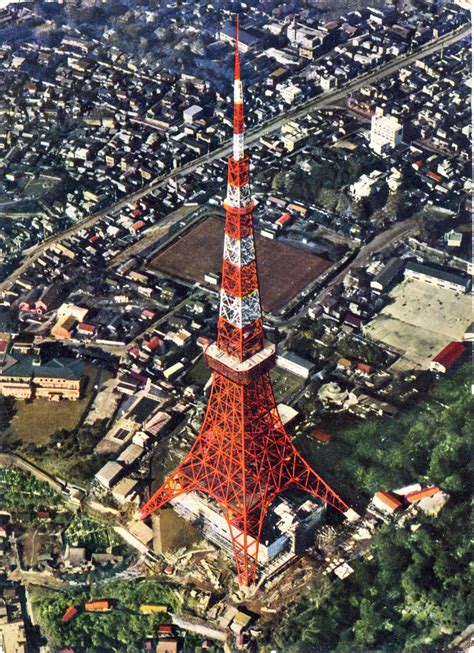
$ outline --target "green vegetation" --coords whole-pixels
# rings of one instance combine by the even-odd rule
[[[16,514],[21,513],[35,513],[40,510],[50,509],[56,507],[62,506],[63,501],[61,495],[53,490],[51,486],[47,483],[36,479],[31,475],[13,468],[0,467],[0,504],[3,508]]]
[[[387,363],[387,355],[382,348],[372,342],[366,341],[349,336],[345,336],[338,338],[336,348],[339,354],[348,358],[353,361],[361,361],[371,365],[382,365]]]
[[[64,478],[77,483],[87,482],[104,463],[104,458],[93,451],[95,447],[105,433],[107,419],[98,421],[93,424],[84,424],[70,431],[62,429],[53,433],[47,443],[37,444],[31,441],[24,442],[18,439],[8,428],[2,434],[0,431],[0,452],[17,454],[35,463],[50,474]]]
[[[92,552],[99,550],[104,550],[110,547],[120,544],[121,540],[110,527],[103,522],[81,515],[75,514],[70,522],[64,534],[67,543],[73,546],[84,547]]]
[[[303,382],[301,377],[276,367],[271,370],[271,376],[274,394],[277,402],[285,402],[292,394],[301,389]]]
[[[310,203],[318,203],[333,211],[338,203],[341,188],[354,182],[363,174],[374,170],[377,166],[377,159],[370,153],[366,153],[362,156],[352,156],[348,157],[334,150],[330,152],[331,159],[327,159],[328,151],[315,148],[313,158],[303,157],[298,157],[296,163],[291,169],[278,172],[274,177],[271,185],[273,190],[280,191],[295,199]]]
[[[147,615],[138,613],[139,604],[144,603],[166,605],[170,612],[180,609],[181,602],[178,592],[171,586],[155,581],[144,580],[136,582],[117,581],[102,585],[93,593],[93,598],[107,598],[113,600],[114,608],[110,613],[87,613],[82,611],[68,623],[62,623],[61,618],[68,607],[73,605],[79,608],[92,597],[88,593],[71,590],[66,593],[50,593],[41,595],[34,600],[34,609],[41,627],[47,635],[50,643],[57,647],[73,646],[92,653],[106,651],[112,653],[134,653],[142,650],[140,644],[143,639],[154,635],[156,624],[170,622],[170,615],[166,613]]]
[[[15,401],[13,398],[9,397],[0,396],[0,437],[3,435],[10,425],[11,421],[15,414]]]
[[[326,578],[312,587],[306,596],[288,611],[272,636],[273,642],[288,653],[313,653],[317,652],[354,653],[371,651],[401,653],[429,653],[439,650],[469,623],[469,549],[468,530],[472,476],[467,468],[472,448],[472,428],[469,411],[473,404],[470,389],[471,366],[465,365],[450,379],[443,380],[431,393],[427,401],[421,402],[410,412],[395,419],[372,420],[347,429],[329,446],[318,452],[319,470],[337,459],[336,477],[346,479],[354,497],[360,490],[370,494],[379,489],[392,489],[410,482],[435,483],[450,495],[450,499],[437,517],[420,517],[421,527],[413,532],[409,527],[383,526],[373,539],[373,560],[355,562],[355,572],[349,579],[332,583]]]

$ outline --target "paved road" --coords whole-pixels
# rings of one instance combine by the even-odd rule
[[[374,82],[421,58],[428,56],[469,35],[471,31],[471,25],[469,24],[433,42],[426,44],[421,48],[412,53],[408,53],[369,72],[349,81],[340,88],[329,91],[285,112],[279,116],[249,130],[246,135],[247,146],[255,143],[262,137],[279,128],[290,119],[297,119],[317,109],[324,108],[341,100],[349,93]],[[50,245],[75,232],[79,229],[90,227],[106,215],[125,207],[128,203],[136,201],[152,191],[158,189],[176,175],[191,173],[200,165],[207,161],[213,161],[227,155],[231,152],[231,146],[227,144],[207,155],[194,160],[155,179],[141,189],[127,196],[105,209],[91,215],[58,234],[50,237],[37,246],[34,253],[31,247],[29,251],[30,256],[22,263],[12,275],[0,283],[0,293],[4,290],[36,260]]]
[[[345,266],[340,271],[325,287],[315,298],[316,301],[322,301],[336,285],[342,282],[348,271],[355,268],[364,267],[372,254],[382,251],[390,247],[397,241],[402,240],[413,233],[418,227],[418,218],[410,218],[410,219],[397,223],[389,229],[379,234],[371,241],[362,247],[355,258]]]
[[[307,299],[290,318],[285,317],[272,319],[271,323],[277,326],[283,331],[289,333],[300,318],[306,314],[309,302],[312,304],[316,301],[322,302],[335,286],[343,281],[346,274],[352,269],[365,266],[371,254],[382,251],[392,246],[396,241],[401,240],[414,233],[418,227],[418,222],[417,218],[410,218],[410,219],[397,223],[387,230],[379,234],[371,241],[362,247],[354,258],[350,258],[340,269],[336,276],[329,281],[319,293],[307,292]]]

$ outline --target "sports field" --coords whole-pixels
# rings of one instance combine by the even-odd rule
[[[327,260],[286,244],[256,234],[256,246],[263,310],[267,312],[276,313],[332,264]],[[209,272],[221,274],[224,228],[224,220],[218,217],[209,217],[180,235],[151,261],[150,267],[169,275],[204,284],[204,276]]]
[[[416,280],[400,282],[389,294],[391,301],[366,327],[366,335],[373,340],[389,346],[400,352],[401,357],[392,368],[399,371],[428,367],[431,360],[451,341],[463,339],[463,335],[472,320],[471,297]]]

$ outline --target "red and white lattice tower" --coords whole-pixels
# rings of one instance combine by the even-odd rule
[[[218,504],[227,521],[240,583],[248,586],[256,582],[259,542],[262,526],[267,509],[278,494],[290,487],[298,488],[314,495],[345,514],[350,509],[313,470],[296,450],[284,428],[277,410],[270,379],[269,371],[275,364],[276,353],[274,345],[264,340],[254,241],[252,209],[249,180],[249,158],[244,149],[244,113],[238,42],[238,25],[237,21],[234,86],[234,122],[233,153],[228,159],[228,188],[224,205],[226,213],[224,248],[217,341],[207,348],[205,355],[208,366],[213,370],[212,387],[204,420],[198,436],[191,449],[177,468],[141,509],[142,519],[183,493],[188,492],[206,493]]]

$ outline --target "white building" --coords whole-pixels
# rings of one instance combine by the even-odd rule
[[[456,230],[452,230],[448,232],[447,232],[444,237],[446,242],[449,247],[460,247],[462,243],[463,235],[464,234],[454,231]]]
[[[403,137],[403,127],[395,117],[388,115],[384,115],[383,109],[378,108],[371,121],[370,147],[378,154],[383,154],[388,150],[393,148],[401,142]]]
[[[202,116],[203,110],[199,105],[193,105],[183,111],[183,119],[185,124],[192,124],[196,120]]]
[[[301,95],[302,91],[299,87],[290,82],[286,84],[278,85],[278,89],[281,97],[287,104],[293,104],[297,98]]]
[[[355,182],[350,186],[349,191],[354,200],[359,200],[370,197],[372,195],[380,191],[385,182],[385,173],[379,170],[375,170],[368,174],[364,174]]]
[[[438,269],[427,265],[410,262],[405,267],[404,275],[405,279],[414,279],[429,283],[441,288],[445,288],[454,292],[467,293],[471,287],[471,280],[468,276],[459,274],[456,270]]]
[[[292,352],[288,352],[277,355],[277,366],[294,374],[303,378],[308,378],[315,367],[314,364]]]

